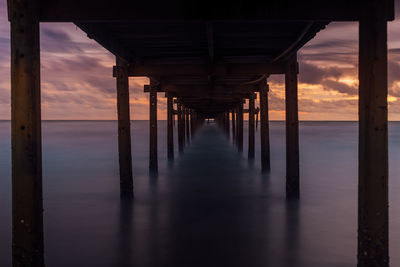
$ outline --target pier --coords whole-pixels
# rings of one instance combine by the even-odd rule
[[[200,1],[189,2],[180,0],[147,2],[116,0],[112,1],[80,0],[8,0],[8,12],[11,28],[11,98],[12,120],[12,240],[14,266],[44,266],[42,177],[40,53],[39,26],[40,22],[73,22],[90,37],[116,56],[115,67],[110,66],[110,73],[116,80],[121,200],[134,201],[135,180],[131,154],[132,150],[129,105],[129,77],[148,76],[150,83],[142,88],[149,96],[149,171],[157,176],[159,160],[174,160],[173,121],[177,121],[179,154],[184,154],[206,119],[215,120],[227,137],[232,136],[238,152],[243,153],[243,143],[248,141],[248,156],[251,161],[255,155],[255,116],[260,115],[260,127],[262,172],[267,174],[271,167],[270,161],[268,113],[268,78],[272,75],[285,75],[286,141],[286,197],[288,202],[301,201],[300,183],[298,97],[298,50],[333,21],[359,21],[359,163],[358,220],[358,267],[389,266],[388,194],[387,73],[387,22],[394,19],[394,0],[317,1],[313,0],[285,1],[280,0],[258,1]],[[164,93],[168,104],[168,159],[158,159],[157,126],[157,93]],[[249,140],[243,140],[243,128],[245,113],[249,118]],[[255,106],[255,98],[259,98],[260,106]],[[227,179],[230,175],[223,173],[221,179]],[[247,111],[243,103],[250,103]]]

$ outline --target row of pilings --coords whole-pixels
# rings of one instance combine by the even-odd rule
[[[243,98],[235,107],[225,112],[218,114],[214,119],[229,140],[230,138],[239,152],[243,152],[243,147],[244,137],[243,133],[244,129],[244,114],[248,114],[248,159],[251,161],[255,159],[255,132],[258,128],[259,122],[259,118],[261,117],[260,125],[261,125],[260,135],[261,143],[261,166],[262,172],[270,172],[270,153],[269,130],[268,105],[268,97],[269,85],[259,91],[259,96],[260,107],[256,107],[255,103],[257,98],[257,93],[250,93],[247,98]],[[244,105],[247,99],[248,102],[248,109],[244,109]]]
[[[196,134],[197,131],[204,121],[204,116],[203,116],[194,110],[184,105],[180,99],[167,94],[167,154],[168,160],[173,160],[175,156],[174,153],[174,127],[177,127],[178,141],[178,150],[181,155],[184,151],[185,146],[189,145]],[[158,173],[158,155],[157,132],[157,126],[158,122],[157,117],[157,92],[154,90],[150,90],[150,113],[149,111],[150,117],[149,123],[150,127],[149,132],[150,139],[149,146],[149,170],[153,173]]]
[[[43,219],[41,105],[39,19],[40,6],[38,1],[22,1],[8,1],[11,26],[11,61],[12,165],[12,248],[14,266],[44,266]],[[387,38],[387,16],[390,9],[388,3],[378,0],[357,1],[357,21],[359,21],[359,98],[358,107],[359,111],[358,192],[358,266],[363,267],[376,266],[385,267],[389,266],[388,188],[388,140],[387,129],[388,119],[387,109],[388,105]],[[289,196],[299,194],[298,106],[297,77],[297,62],[289,58],[285,78],[286,128],[286,170],[287,186],[286,191]],[[117,75],[119,151],[120,159],[121,189],[122,195],[133,195],[131,146],[130,140],[129,98],[128,77],[126,63],[119,60]],[[157,112],[153,110],[150,125],[151,129],[150,154],[153,159],[151,167],[156,169],[157,141]],[[268,131],[263,130],[268,124],[262,123],[267,115],[267,102],[262,101],[260,106],[261,134],[261,147],[268,141]],[[239,111],[235,112],[235,126],[240,128],[242,112],[239,103]],[[156,94],[152,92],[151,103],[156,103]],[[262,149],[262,160],[265,156],[267,149]],[[321,18],[330,22],[331,17]],[[348,14],[343,10],[340,15]],[[154,109],[155,104],[149,108]]]

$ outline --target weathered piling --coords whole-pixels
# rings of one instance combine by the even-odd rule
[[[236,108],[235,107],[236,119],[236,126],[235,137],[236,135],[235,140],[235,144],[238,149],[239,146],[239,130],[240,126],[239,123],[240,125],[239,118],[239,109],[238,104]]]
[[[189,109],[187,108],[185,108],[185,125],[186,139],[186,143],[187,145],[190,144],[190,124]]]
[[[285,77],[285,88],[286,120],[286,194],[287,198],[292,198],[297,199],[300,197],[299,182],[299,134],[298,129],[299,125],[298,118],[298,89],[297,74],[298,72],[297,57],[293,56],[288,62]]]
[[[169,93],[167,96],[167,156],[169,160],[175,159],[174,158],[174,142],[173,123],[174,112],[173,107],[173,98]]]
[[[119,160],[120,182],[120,193],[122,198],[129,198],[133,196],[132,162],[131,149],[131,136],[130,113],[128,68],[128,64],[121,58],[117,57],[116,64],[116,76],[117,98],[118,127],[118,142]]]
[[[230,114],[228,110],[226,113],[225,111],[225,129],[228,140],[230,137]]]
[[[232,127],[232,139],[233,143],[235,143],[236,135],[236,114],[235,109],[232,109],[231,113],[232,121],[231,119]]]
[[[238,106],[238,133],[237,138],[238,142],[238,151],[241,152],[243,151],[243,118],[244,120],[243,113],[243,101],[241,101]]]
[[[44,266],[43,223],[42,178],[41,120],[40,71],[40,51],[39,32],[38,1],[32,0],[22,0],[18,1],[12,1],[12,5],[9,4],[11,25],[11,114],[12,118],[11,127],[12,157],[12,256],[13,266]]]
[[[358,267],[367,267],[372,266],[389,267],[388,219],[388,138],[387,125],[388,121],[387,114],[388,76],[387,67],[387,26],[386,15],[387,7],[384,2],[373,0],[363,2],[362,14],[359,25],[359,185],[358,208]]]
[[[187,142],[186,137],[186,109],[184,105],[182,105],[182,118],[181,116],[183,131],[183,142],[184,146],[185,146]]]
[[[149,164],[149,169],[152,171],[157,171],[158,169],[157,140],[157,87],[150,81],[150,115],[150,143]]]
[[[261,150],[261,161],[262,171],[265,172],[270,171],[270,152],[269,129],[269,116],[268,111],[269,113],[268,102],[268,94],[269,88],[268,84],[261,84],[260,92],[259,97],[260,95],[260,128]]]
[[[177,120],[178,124],[178,148],[180,153],[183,153],[184,149],[184,134],[185,136],[184,129],[184,125],[182,117],[183,117],[182,105],[179,101],[177,104],[177,112],[178,116]]]
[[[253,160],[255,156],[255,118],[254,114],[255,110],[255,95],[253,92],[249,94],[249,110],[248,129],[248,158],[249,160]]]

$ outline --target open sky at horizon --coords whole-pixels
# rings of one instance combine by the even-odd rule
[[[112,76],[112,67],[115,63],[115,57],[71,23],[41,23],[41,64],[42,102],[42,118],[48,120],[65,120],[69,119],[84,120],[116,120],[116,97],[115,80]],[[358,23],[332,23],[299,51],[298,59],[300,68],[299,83],[299,120],[357,120],[358,72]],[[389,120],[400,120],[400,19],[400,3],[396,7],[396,20],[389,23],[388,30],[389,66]],[[0,0],[0,120],[10,120],[10,56],[9,23],[7,19],[6,0]],[[148,95],[143,92],[143,85],[148,83],[148,78],[130,78],[131,118],[137,120],[148,119]],[[270,88],[270,119],[275,120],[284,120],[284,91],[283,76],[274,75],[269,78]],[[159,94],[159,119],[166,119],[166,103],[164,94]]]

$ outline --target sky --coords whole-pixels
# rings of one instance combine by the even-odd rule
[[[71,23],[40,23],[41,55],[42,119],[47,120],[113,120],[117,118],[115,80],[112,76],[112,67],[115,63],[115,57]],[[298,55],[300,71],[299,78],[299,120],[358,120],[358,23],[331,23],[312,40],[300,50]],[[389,120],[400,120],[400,18],[388,24],[389,92]],[[6,9],[6,0],[0,0],[0,120],[10,120],[10,35]],[[131,120],[145,120],[149,118],[148,95],[143,92],[143,85],[148,83],[148,78],[130,78]],[[284,84],[282,75],[273,75],[269,77],[270,90],[269,99],[271,120],[284,120]],[[158,94],[158,119],[166,119],[166,103],[164,94]],[[400,17],[400,1],[395,0],[399,3],[396,7],[396,18]]]

